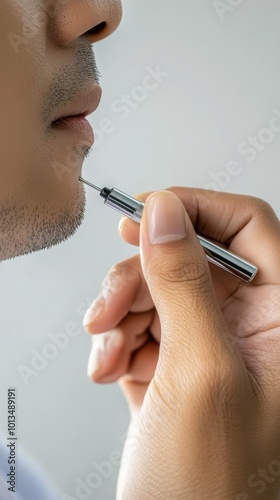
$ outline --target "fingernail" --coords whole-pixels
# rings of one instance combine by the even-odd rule
[[[118,227],[119,234],[120,233],[123,231],[123,227],[124,227],[126,220],[127,222],[127,217],[123,216],[122,215],[122,219],[121,217]]]
[[[95,300],[87,311],[84,317],[83,322],[83,326],[85,327],[93,323],[96,318],[104,309],[106,304],[106,300],[104,296],[103,295],[99,295],[99,297]]]
[[[97,334],[93,337],[92,342],[92,347],[88,363],[87,373],[90,378],[98,373],[98,376],[101,376],[103,372],[106,372],[107,360],[109,360],[111,353],[115,351],[116,348],[121,346],[123,343],[122,336],[110,333]]]
[[[92,346],[88,362],[87,373],[88,377],[91,377],[101,369],[103,362],[105,353],[104,351],[104,347],[102,348],[101,342],[97,339],[95,339],[92,345]]]
[[[148,231],[149,239],[152,244],[160,244],[177,240],[179,240],[186,237],[186,226],[185,209],[177,196],[170,192],[165,191],[163,192],[157,193],[148,199],[145,205],[145,209],[147,214],[148,224]]]

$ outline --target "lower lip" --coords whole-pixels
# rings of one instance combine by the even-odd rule
[[[92,128],[90,124],[86,119],[86,118],[80,115],[81,116],[66,117],[53,122],[52,127],[72,131],[77,133],[77,132],[81,135],[88,141],[92,144],[94,143],[94,133]]]

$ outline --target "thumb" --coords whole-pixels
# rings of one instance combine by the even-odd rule
[[[229,358],[225,353],[233,355],[233,348],[227,328],[214,291],[211,275],[204,251],[197,237],[193,226],[185,208],[178,197],[169,191],[163,191],[152,194],[146,201],[140,231],[140,242],[141,262],[145,278],[154,303],[159,315],[161,327],[161,342],[157,372],[166,376],[166,370],[175,374],[193,371],[198,374],[197,370],[207,373],[210,367],[217,368],[217,364]]]

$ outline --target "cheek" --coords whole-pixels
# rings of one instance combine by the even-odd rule
[[[46,26],[42,26],[24,43],[18,44],[18,53],[14,49],[8,35],[23,36],[23,27],[42,6],[42,1],[34,0],[0,0],[0,60],[1,68],[0,91],[0,146],[1,150],[0,173],[0,201],[8,197],[36,203],[45,202],[62,205],[64,201],[68,201],[81,196],[82,191],[78,178],[81,173],[85,143],[76,139],[47,129],[42,117],[46,96],[55,68],[47,59],[45,40]]]
[[[70,200],[77,197],[78,192],[83,192],[81,183],[78,181],[78,177],[81,173],[82,165],[82,158],[81,154],[75,152],[75,147],[60,139],[57,145],[56,138],[47,137],[40,140],[40,148],[39,146],[33,154],[31,168],[29,165],[29,175],[25,178],[24,190],[34,202],[48,202],[51,200],[53,204],[63,206],[66,200]]]
[[[17,199],[26,198],[35,202],[51,200],[55,203],[61,204],[63,200],[72,198],[77,196],[77,191],[81,184],[78,180],[83,165],[83,149],[86,145],[85,141],[79,142],[64,135],[46,134],[42,123],[38,123],[35,116],[33,121],[29,113],[26,118],[22,119],[22,113],[16,112],[9,112],[0,118],[0,143],[1,151],[0,174],[1,189],[0,198],[8,196]]]
[[[39,133],[35,128],[31,118],[22,118],[23,114],[19,111],[20,107],[15,110],[11,110],[13,103],[11,99],[11,107],[7,102],[4,107],[6,107],[5,113],[0,115],[0,145],[1,151],[0,174],[1,187],[4,187],[6,194],[13,194],[15,197],[30,177],[33,171],[40,166],[38,151],[41,141]]]
[[[28,12],[25,6],[26,1],[6,0],[1,0],[0,11],[0,60],[1,68],[0,91],[0,145],[1,151],[0,174],[1,186],[5,186],[6,192],[15,192],[22,184],[29,175],[32,167],[32,160],[34,153],[40,142],[40,128],[41,127],[39,111],[42,107],[41,102],[44,88],[45,72],[43,39],[44,31],[35,33],[33,38],[29,40],[23,37],[23,29]],[[11,40],[19,39],[23,42],[17,45],[17,52]]]

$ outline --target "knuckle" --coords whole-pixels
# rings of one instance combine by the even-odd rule
[[[116,293],[125,286],[129,285],[129,283],[136,280],[140,278],[139,272],[137,267],[135,267],[131,261],[126,261],[115,264],[111,267],[102,283],[102,290],[111,289]]]
[[[155,265],[154,274],[158,280],[167,282],[189,284],[199,289],[204,288],[209,282],[210,277],[208,272],[204,263],[193,260],[189,260],[177,258],[175,254],[174,259],[171,263],[166,261],[165,259],[159,259]]]
[[[249,198],[252,202],[257,213],[262,214],[267,214],[271,215],[272,213],[274,214],[273,208],[271,206],[268,202],[260,198],[256,197],[249,197]]]
[[[265,223],[269,222],[278,232],[279,230],[279,219],[271,205],[263,199],[252,197],[254,210],[253,217],[258,218],[261,222],[265,222]]]

